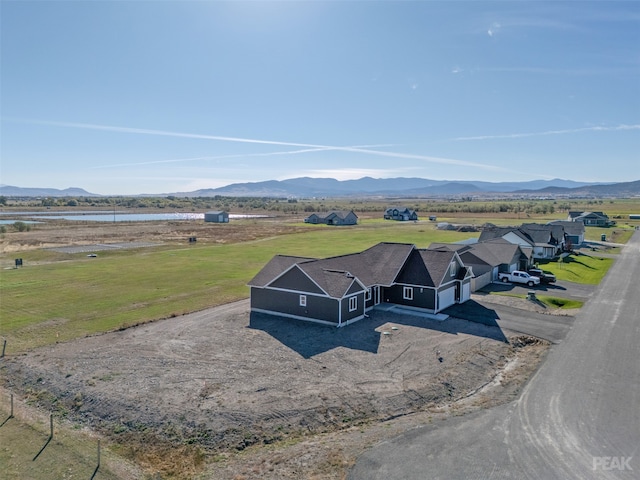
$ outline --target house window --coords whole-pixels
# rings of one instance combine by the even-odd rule
[[[368,288],[365,295],[365,300],[370,301],[372,297],[372,289],[370,288]]]
[[[306,307],[307,303],[307,299],[306,295],[300,295],[299,300],[299,305],[302,307]]]
[[[455,262],[451,262],[450,267],[450,275],[451,277],[455,277],[456,273],[456,264]]]
[[[406,300],[413,300],[413,288],[411,287],[403,287],[403,298]]]
[[[356,310],[358,304],[357,299],[358,301],[357,296],[354,296],[349,298],[349,311],[351,312]]]

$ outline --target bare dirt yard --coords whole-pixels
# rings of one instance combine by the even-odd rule
[[[249,313],[248,300],[196,313],[36,350],[22,356],[6,359],[2,367],[6,387],[20,394],[33,405],[97,431],[110,440],[124,446],[125,455],[136,460],[146,471],[179,478],[193,478],[197,473],[215,479],[268,478],[342,478],[359,451],[403,425],[410,429],[406,417],[421,411],[440,416],[508,399],[532,372],[547,349],[547,344],[531,337],[510,335],[497,328],[451,318],[443,322],[390,311],[375,311],[370,318],[341,329]],[[378,426],[387,423],[386,433]]]

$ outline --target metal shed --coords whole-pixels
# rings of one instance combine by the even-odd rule
[[[229,223],[229,216],[228,212],[222,211],[212,211],[206,212],[204,218],[205,222],[221,223]]]

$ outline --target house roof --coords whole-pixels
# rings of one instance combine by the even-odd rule
[[[321,260],[313,261],[298,263],[298,267],[304,272],[324,291],[330,296],[334,298],[342,298],[350,289],[354,282],[361,284],[359,290],[366,288],[357,280],[353,274],[345,270],[335,270],[323,267]]]
[[[248,283],[249,286],[264,287],[292,266],[298,263],[305,261],[313,260],[312,258],[281,255],[275,255]]]
[[[415,210],[411,209],[407,208],[409,207],[400,206],[396,207],[390,207],[386,209],[386,213],[389,213],[393,211],[393,210],[397,210],[400,213],[407,213],[412,214],[410,213],[415,213]]]
[[[344,220],[345,218],[351,214],[357,217],[357,215],[351,210],[349,211],[339,211],[319,212],[313,213],[308,216],[310,217],[315,215],[320,219],[326,219],[330,217],[337,217]]]
[[[560,221],[556,221],[548,222],[552,225],[558,225],[562,226],[565,232],[570,235],[581,235],[585,233],[585,227],[583,222],[579,220],[577,221],[564,221],[558,220]]]
[[[442,249],[416,249],[411,252],[411,256],[405,266],[397,277],[396,281],[400,283],[415,285],[422,285],[432,287],[437,287],[441,285],[452,261],[457,257],[456,252],[444,248]]]
[[[465,251],[469,250],[472,246],[469,244],[447,243],[434,242],[429,245],[428,249],[436,250],[441,249],[446,249],[457,252],[460,254]]]
[[[508,234],[513,233],[524,241],[532,246],[536,243],[534,239],[526,232],[517,227],[502,227],[492,226],[483,229],[478,239],[478,243],[482,243],[490,240],[502,238]]]
[[[494,266],[511,263],[516,255],[520,253],[528,257],[530,257],[532,250],[512,243],[502,238],[498,238],[472,245],[472,249],[471,252],[481,259]],[[527,255],[527,249],[529,253]]]
[[[599,218],[604,220],[608,220],[610,218],[605,213],[600,211],[592,212],[585,211],[585,212],[574,211],[570,211],[569,214],[570,218],[575,219],[585,218],[589,217],[594,218]]]
[[[530,223],[532,224],[524,224],[518,229],[531,238],[536,245],[542,245],[551,244],[555,241],[557,244],[557,240],[563,238],[561,226],[546,225]]]
[[[349,271],[367,286],[376,285],[391,285],[395,279],[411,251],[416,247],[412,244],[381,242],[362,252],[317,260],[318,264],[324,268]]]

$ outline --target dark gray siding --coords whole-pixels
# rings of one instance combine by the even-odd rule
[[[260,310],[306,318],[325,321],[338,324],[338,301],[332,298],[307,295],[307,305],[303,307],[299,305],[300,293],[282,291],[265,288],[261,288],[251,287],[251,308]]]
[[[434,310],[436,302],[435,297],[435,289],[427,287],[413,287],[413,300],[408,300],[403,298],[403,289],[405,285],[398,284],[384,289],[383,301],[400,305],[404,305]]]
[[[282,276],[270,284],[271,287],[320,294],[324,294],[324,292],[301,271],[298,267],[294,267]]]
[[[349,297],[343,299],[341,307],[342,313],[342,322],[346,322],[353,319],[364,316],[365,310],[364,301],[365,297],[364,292],[354,296],[357,297],[357,307],[355,311],[349,312]]]

